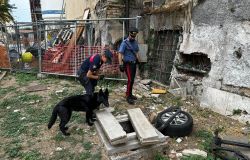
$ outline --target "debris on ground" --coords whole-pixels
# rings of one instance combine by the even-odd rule
[[[205,158],[207,157],[207,153],[206,152],[199,149],[185,149],[182,151],[182,155],[184,156],[188,156],[195,155],[201,156]]]
[[[151,92],[153,94],[165,94],[167,91],[168,90],[164,89],[153,88]]]

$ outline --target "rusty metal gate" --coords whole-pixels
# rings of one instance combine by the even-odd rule
[[[149,57],[149,63],[150,61],[149,68],[149,76],[155,80],[167,85],[171,84],[170,83],[170,78],[174,60],[176,53],[180,33],[178,30],[166,30],[162,31],[158,31],[154,32],[155,39],[154,44],[154,46],[151,52],[152,53]]]

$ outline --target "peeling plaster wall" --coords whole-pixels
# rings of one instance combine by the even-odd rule
[[[67,20],[81,19],[83,15],[84,11],[86,8],[90,8],[90,12],[93,20],[95,18],[94,9],[95,6],[98,1],[99,0],[90,0],[92,1],[88,0],[65,0],[65,16]]]
[[[238,87],[250,88],[250,16],[250,0],[244,0],[239,1],[235,0],[221,0],[218,4],[218,0],[207,0],[193,8],[190,33],[183,33],[183,41],[180,47],[180,51],[186,54],[190,54],[194,52],[201,52],[208,55],[212,63],[211,70],[207,76],[202,79],[202,84],[205,91],[209,87],[220,90],[223,87],[231,86]],[[202,102],[202,104],[212,104],[218,107],[222,107],[222,103],[211,102],[212,100],[208,103],[209,96],[214,92],[207,92],[202,94],[199,98]],[[242,55],[239,59],[235,53],[239,50]],[[238,100],[234,98],[238,96],[231,96],[233,102]],[[226,91],[230,92],[230,88]],[[249,101],[247,101],[248,104],[250,105]]]

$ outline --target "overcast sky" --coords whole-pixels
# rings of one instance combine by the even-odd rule
[[[30,0],[10,0],[10,4],[15,4],[16,9],[13,10],[13,15],[15,19],[15,21],[22,22],[31,22],[30,8],[29,1]],[[61,10],[62,8],[62,6],[63,0],[41,0],[41,3],[42,11],[47,10]]]
[[[16,9],[13,10],[12,14],[15,20],[15,21],[22,22],[31,22],[30,8],[29,4],[29,0],[10,0],[10,4],[15,4]]]

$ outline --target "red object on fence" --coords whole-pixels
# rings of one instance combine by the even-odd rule
[[[84,60],[90,56],[97,53],[100,54],[102,49],[105,49],[100,46],[81,46],[80,45],[76,46],[70,47],[70,53],[68,46],[60,47],[58,46],[47,50],[44,55],[42,61],[42,72],[45,72],[55,74],[57,74],[76,75],[77,71]],[[106,75],[114,75],[119,74],[118,65],[118,56],[116,52],[112,50],[113,56],[113,60],[111,65],[104,64],[101,69],[102,72]],[[66,60],[64,56],[66,50],[67,52],[67,58]]]

